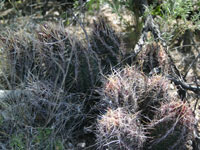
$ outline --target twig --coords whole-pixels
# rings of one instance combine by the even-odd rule
[[[190,65],[186,72],[184,76],[185,79],[189,71],[195,63],[200,57],[200,52],[198,55],[193,61]],[[195,45],[194,47],[198,50],[198,49]]]
[[[198,56],[196,57],[190,65],[184,76],[185,79],[189,71],[192,67],[196,61],[197,61],[200,56],[200,52],[198,48],[195,43],[194,39],[192,38],[193,45],[195,49],[199,52]]]
[[[197,98],[195,104],[194,111],[195,113],[196,109],[199,99],[199,95],[197,95]],[[196,76],[195,78],[195,82],[197,87],[199,87]]]
[[[189,85],[189,84],[183,81],[179,81],[181,80],[175,78],[172,76],[169,75],[166,77],[177,85],[180,85],[183,89],[192,91],[198,95],[200,95],[200,87],[198,86]]]

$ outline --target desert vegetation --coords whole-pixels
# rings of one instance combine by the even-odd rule
[[[0,149],[24,150],[28,149],[43,150],[77,150],[81,149],[92,150],[116,149],[123,150],[173,150],[200,150],[199,101],[200,85],[200,52],[199,48],[200,12],[200,3],[195,0],[179,0],[175,1],[169,0],[164,1],[156,0],[91,0],[87,1],[79,0],[64,1],[42,0],[31,1],[25,0],[8,1],[4,0],[0,2],[0,96]]]

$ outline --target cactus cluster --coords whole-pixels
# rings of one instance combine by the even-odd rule
[[[115,71],[104,80],[104,85],[101,90],[102,96],[100,103],[104,104],[104,110],[107,111],[100,110],[102,114],[97,121],[96,125],[97,127],[96,136],[101,150],[107,147],[110,149],[114,149],[121,146],[121,149],[157,149],[164,148],[163,145],[167,147],[171,146],[172,149],[184,149],[186,145],[182,144],[192,139],[192,134],[195,124],[195,120],[193,112],[190,106],[185,102],[179,100],[177,96],[173,95],[170,91],[171,84],[169,80],[159,75],[147,76],[140,72],[138,70],[135,66],[127,66],[123,69]],[[130,139],[126,143],[127,139],[123,140],[124,135]],[[128,133],[133,136],[129,137],[127,134],[127,131],[134,131]],[[133,122],[127,120],[135,120],[134,125]],[[133,132],[138,134],[134,136]],[[100,106],[99,109],[103,109]],[[126,118],[130,116],[130,119]]]
[[[95,148],[102,149],[142,150],[143,149],[163,149],[163,145],[170,145],[170,149],[185,149],[185,143],[192,138],[192,133],[196,122],[190,105],[186,102],[180,101],[177,95],[173,95],[170,90],[172,83],[162,75],[168,74],[168,59],[166,54],[159,43],[148,44],[144,46],[142,52],[127,65],[126,58],[125,49],[122,49],[122,43],[119,35],[112,30],[102,17],[94,24],[91,34],[86,41],[80,41],[61,25],[46,23],[39,26],[31,31],[31,29],[27,29],[17,32],[8,30],[0,35],[1,52],[0,53],[0,64],[1,69],[0,80],[4,89],[14,90],[19,89],[26,92],[18,97],[11,97],[1,100],[0,121],[0,127],[6,133],[2,137],[6,148],[10,149],[16,146],[20,142],[23,147],[28,147],[34,149],[55,149],[56,145],[62,145],[63,150],[72,148],[66,143],[78,144],[74,141],[78,139],[88,126],[95,127],[90,130],[92,138],[96,140]],[[159,68],[161,72],[151,73],[154,68]],[[24,139],[25,135],[28,139]]]
[[[29,144],[28,148],[43,149],[48,148],[49,145],[55,146],[56,144],[49,141],[58,138],[74,144],[76,139],[79,138],[80,134],[83,130],[84,125],[91,121],[90,115],[93,103],[93,92],[95,87],[101,84],[99,76],[104,72],[109,72],[113,66],[120,62],[121,53],[119,36],[101,20],[94,25],[92,34],[87,41],[91,47],[87,47],[84,41],[80,41],[77,37],[71,35],[69,31],[62,24],[46,23],[41,24],[34,28],[27,27],[17,32],[13,30],[9,29],[1,33],[0,37],[1,51],[0,55],[1,73],[0,75],[1,85],[4,89],[11,90],[21,89],[22,92],[26,91],[24,95],[9,97],[2,101],[0,114],[2,115],[4,128],[5,133],[8,133],[12,136],[2,138],[8,139],[4,146],[11,148],[12,138],[27,136],[31,134],[30,132],[35,131],[32,134],[33,138],[28,137],[27,140],[22,140],[23,145]],[[49,133],[44,143],[38,142],[34,138],[40,135],[38,128],[42,128],[42,132],[50,129]],[[68,150],[67,142],[64,142],[63,147]],[[109,46],[111,41],[116,47]],[[19,130],[21,135],[17,134]],[[91,118],[95,118],[96,114]],[[11,127],[12,132],[9,132]]]
[[[13,31],[8,31],[2,35],[0,41],[2,45],[3,49],[2,55],[2,62],[6,62],[10,66],[2,69],[8,74],[9,82],[13,89],[22,82],[26,83],[30,75],[36,76],[41,80],[48,80],[54,82],[55,86],[64,88],[68,91],[83,91],[88,89],[93,86],[94,86],[96,78],[96,71],[98,74],[98,68],[95,63],[94,58],[83,45],[74,37],[61,25],[56,25],[52,23],[46,23],[48,24],[39,25],[39,27],[33,31],[29,33],[29,28],[27,32],[24,31],[16,33]],[[87,82],[86,79],[90,79]]]

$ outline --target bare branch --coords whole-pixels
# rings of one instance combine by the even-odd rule
[[[174,78],[173,76],[169,76],[169,75],[166,77],[177,85],[180,85],[183,89],[192,91],[198,95],[200,95],[200,87],[198,86],[191,85],[183,81],[179,81],[181,80]]]

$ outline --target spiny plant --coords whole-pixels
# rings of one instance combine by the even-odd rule
[[[165,51],[163,46],[159,43],[154,42],[144,45],[142,52],[137,56],[136,63],[139,64],[140,68],[145,74],[150,75],[161,73],[165,73],[165,74],[169,72],[169,60],[168,56]],[[153,71],[155,68],[159,69],[157,73],[153,73]]]
[[[111,69],[114,66],[118,65],[118,67],[125,53],[124,48],[123,50],[121,46],[123,45],[119,35],[107,24],[105,18],[101,17],[99,17],[97,21],[94,22],[94,25],[92,30],[92,34],[90,38],[90,42],[93,53],[95,53],[97,58],[96,59],[100,61],[102,68],[103,73],[108,73]]]
[[[99,149],[103,149],[107,148],[112,150],[120,148],[125,150],[132,149],[138,150],[143,148],[143,143],[144,143],[146,139],[142,126],[139,122],[139,115],[138,113],[132,114],[129,113],[125,110],[123,108],[111,109],[108,108],[106,113],[100,117],[97,121],[97,129],[96,133],[97,137],[97,142],[99,146],[98,150]]]
[[[170,82],[162,76],[157,75],[155,76],[149,77],[146,83],[146,89],[144,93],[139,96],[138,100],[139,110],[142,110],[142,113],[145,124],[150,121],[154,117],[156,108],[157,109],[160,109],[161,104],[164,102],[170,102],[173,96],[176,96],[169,92],[169,90]]]
[[[147,79],[146,76],[138,72],[138,70],[133,66],[128,66],[125,68],[120,70],[115,71],[110,75],[107,78],[104,84],[103,90],[102,93],[102,103],[106,103],[109,107],[113,108],[120,107],[126,108],[128,110],[133,112],[137,111],[138,107],[138,103],[137,101],[140,96],[145,92],[145,87],[146,85],[145,80]]]
[[[4,114],[3,119],[5,120],[3,124],[6,125],[4,129],[6,133],[8,133],[11,125],[14,124],[12,128],[12,135],[14,136],[4,137],[10,139],[4,142],[6,147],[9,146],[10,141],[19,131],[28,137],[27,142],[34,147],[43,149],[48,147],[50,138],[60,138],[64,141],[71,141],[75,140],[83,126],[83,122],[86,122],[87,115],[84,115],[90,110],[91,104],[88,105],[87,98],[90,96],[86,96],[98,82],[98,74],[104,70],[104,72],[110,70],[111,65],[115,65],[119,62],[121,55],[121,49],[119,49],[119,39],[111,29],[107,29],[102,26],[104,30],[99,29],[95,36],[98,42],[97,47],[85,48],[81,42],[74,37],[61,25],[49,23],[45,23],[33,29],[27,28],[17,32],[11,29],[7,30],[1,34],[0,39],[2,53],[1,54],[1,69],[3,73],[1,77],[2,83],[2,87],[5,89],[22,89],[13,94],[13,97],[9,97],[4,101],[2,101],[2,107],[1,114]],[[35,138],[38,133],[36,128],[50,128],[52,129],[51,133],[44,144],[37,142],[29,138],[30,132],[35,131],[34,136]],[[108,58],[105,59],[111,62],[109,68],[104,64],[100,64],[105,60],[100,56],[108,53]],[[101,43],[102,39],[106,41],[109,46],[105,45],[105,43]],[[110,44],[117,45],[115,48],[110,47]],[[116,52],[111,53],[110,49],[115,50],[116,48]],[[64,148],[68,148],[65,144]],[[100,62],[99,57],[102,61]],[[105,37],[101,39],[104,35]]]
[[[22,30],[17,32],[16,31],[12,31],[8,29],[8,30],[2,33],[1,34],[0,42],[1,44],[1,69],[3,73],[3,77],[2,75],[1,78],[5,84],[3,86],[7,89],[12,89],[14,88],[23,81],[25,81],[25,79],[28,74],[29,70],[31,70],[32,66],[34,62],[35,56],[34,54],[35,50],[34,46],[31,41],[31,36],[34,36],[25,31],[25,34]]]
[[[64,27],[60,25],[50,24],[45,24],[39,26],[37,30],[33,31],[30,33],[25,31],[16,33],[16,32],[10,30],[5,33],[1,35],[2,53],[2,63],[6,63],[5,67],[1,66],[5,73],[6,80],[10,88],[14,88],[21,83],[25,84],[27,82],[29,75],[33,74],[42,80],[49,80],[54,82],[55,88],[60,87],[64,88],[68,91],[82,91],[87,90],[93,86],[94,86],[97,75],[99,71],[93,56],[84,48],[80,42],[73,37],[66,31]]]
[[[68,149],[68,142],[75,144],[74,142],[80,135],[81,127],[87,116],[85,113],[85,103],[84,99],[86,99],[84,95],[80,93],[66,93],[61,89],[54,89],[54,85],[48,81],[42,81],[34,80],[29,82],[25,89],[27,92],[19,94],[11,96],[11,95],[1,101],[1,108],[0,113],[3,119],[1,126],[1,130],[5,133],[2,137],[2,141],[4,146],[8,149],[15,148],[19,144],[25,148],[23,149],[46,149],[55,149],[49,147],[54,147],[57,145],[58,139],[61,141],[65,141],[63,144],[64,149]],[[26,138],[22,140],[18,136],[20,132]],[[56,142],[51,143],[52,140]]]
[[[150,77],[147,76],[143,73],[139,72],[139,70],[134,66],[127,66],[123,69],[115,71],[105,79],[103,88],[101,92],[102,96],[102,101],[101,99],[100,103],[103,103],[112,108],[123,107],[132,112],[136,111],[139,109],[143,110],[144,113],[146,113],[146,109],[150,110],[154,107],[158,106],[159,107],[162,101],[170,101],[171,96],[169,92],[168,91],[170,84],[168,80],[163,77],[158,75]]]
[[[62,25],[49,24],[39,25],[37,29],[32,30],[28,29],[20,32],[16,32],[12,30],[8,30],[1,34],[0,38],[2,54],[1,55],[1,69],[3,73],[1,77],[5,84],[2,85],[4,89],[12,89],[16,91],[11,94],[13,96],[2,100],[1,107],[1,113],[3,117],[4,132],[10,135],[2,137],[5,139],[4,144],[6,148],[11,149],[12,145],[9,144],[19,131],[27,137],[26,144],[26,149],[30,148],[39,149],[49,149],[49,145],[54,148],[56,143],[51,143],[50,141],[57,138],[64,141],[64,149],[68,149],[67,143],[70,141],[72,143],[76,140],[82,131],[83,124],[87,119],[88,105],[84,102],[88,100],[86,95],[95,85],[98,78],[99,68],[94,57],[93,53],[89,53],[87,49],[74,37],[71,36]],[[38,131],[37,128],[50,128],[51,131],[44,143],[36,141],[30,135],[34,136],[37,140]],[[14,142],[14,146],[18,143]],[[18,88],[22,90],[16,90]]]
[[[169,103],[163,103],[160,108],[156,111],[154,118],[149,125],[149,133],[152,138],[147,144],[150,150],[151,149],[165,149],[163,148],[170,149],[177,149],[179,150],[183,149],[187,149],[187,141],[189,140],[193,140],[193,132],[195,125],[195,118],[191,108],[188,104],[176,99],[175,99]]]
[[[126,66],[125,68],[120,70],[116,71],[107,78],[104,82],[103,89],[100,91],[102,95],[99,106],[104,106],[99,108],[99,110],[102,114],[96,125],[97,129],[96,133],[97,141],[101,143],[101,146],[106,146],[110,145],[112,149],[114,146],[119,147],[118,143],[115,143],[116,138],[112,139],[112,137],[116,137],[115,135],[111,136],[110,134],[115,132],[118,126],[123,125],[125,123],[117,121],[120,119],[125,119],[126,117],[122,115],[119,117],[116,115],[119,110],[122,110],[129,114],[134,116],[138,111],[141,117],[137,117],[138,121],[141,125],[144,134],[147,138],[144,147],[148,149],[154,149],[161,148],[163,143],[167,145],[171,145],[172,149],[175,148],[181,149],[182,148],[180,143],[186,143],[188,139],[192,139],[192,132],[194,128],[195,122],[194,115],[190,106],[186,103],[182,101],[178,100],[177,94],[170,92],[170,88],[171,84],[170,81],[160,75],[147,76],[140,72],[133,66]],[[124,134],[123,130],[117,130],[119,137]],[[129,146],[125,143],[127,149],[134,149],[134,146]],[[130,141],[131,143],[132,139],[134,144],[135,139],[131,137]],[[129,126],[125,126],[129,129]]]
[[[58,27],[54,26],[47,26],[43,25],[37,33],[39,41],[37,46],[42,57],[38,57],[39,59],[39,66],[43,67],[41,71],[45,71],[45,79],[48,75],[51,80],[55,81],[55,84],[61,85],[67,89],[71,89],[83,91],[88,89],[94,85],[97,78],[98,70],[98,66],[94,60],[93,56],[89,52],[81,43],[70,35],[62,26]],[[58,73],[55,76],[55,70]]]

